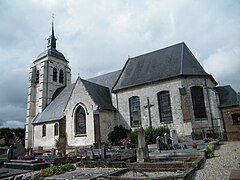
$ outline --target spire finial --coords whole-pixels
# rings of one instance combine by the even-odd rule
[[[54,14],[52,14],[52,25],[49,38],[48,39],[48,43],[47,48],[49,49],[54,48],[52,49],[56,49],[56,39],[54,35]]]
[[[52,13],[52,26],[51,33],[50,36],[51,34],[54,38],[54,13]]]

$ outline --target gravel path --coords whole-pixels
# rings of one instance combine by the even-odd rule
[[[224,180],[229,179],[230,173],[232,169],[239,169],[239,167],[238,163],[240,160],[240,141],[236,141],[232,142],[224,142],[224,144],[220,146],[220,148],[214,152],[215,156],[219,156],[218,157],[207,159],[202,169],[198,170],[196,173],[195,179],[198,180]]]

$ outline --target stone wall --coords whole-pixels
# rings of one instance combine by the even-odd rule
[[[98,108],[97,107],[97,106],[93,101],[89,95],[80,78],[79,77],[74,88],[68,104],[65,111],[66,113],[66,130],[67,146],[77,146],[92,145],[94,142],[94,116],[93,111]],[[82,135],[76,135],[75,130],[75,115],[76,111],[79,106],[81,106],[84,108],[86,115],[86,134]]]
[[[176,129],[180,137],[181,136],[190,135],[193,129],[210,128],[212,127],[212,119],[218,119],[216,126],[220,126],[220,122],[221,118],[218,108],[218,104],[217,97],[216,93],[212,90],[215,84],[209,77],[193,76],[187,76],[183,78],[176,78],[144,85],[139,86],[126,89],[115,92],[113,101],[115,105],[119,111],[118,118],[120,118],[116,121],[125,125],[125,127],[130,127],[129,99],[129,98],[133,96],[139,96],[140,100],[141,118],[143,127],[149,127],[149,122],[148,109],[143,106],[147,106],[147,98],[149,98],[150,104],[155,105],[151,109],[151,118],[153,127],[166,126],[172,129]],[[203,87],[203,91],[204,95],[207,118],[199,120],[195,119],[193,110],[190,87],[199,86]],[[173,123],[163,124],[165,123],[160,123],[159,109],[158,104],[157,93],[162,91],[169,91],[170,93],[171,108],[172,108]],[[179,88],[185,88],[186,93],[185,97],[181,96]]]

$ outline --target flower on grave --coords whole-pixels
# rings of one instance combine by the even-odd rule
[[[129,145],[131,145],[131,141],[129,137],[122,139],[120,139],[119,143],[126,148],[128,148]]]
[[[198,144],[196,141],[192,141],[192,147],[195,148],[199,145]]]
[[[25,156],[19,156],[18,159],[21,160],[33,160],[34,158],[33,157],[28,155],[23,155]]]

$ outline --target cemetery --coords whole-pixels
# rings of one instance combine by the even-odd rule
[[[23,146],[23,145],[16,143],[9,146],[6,150],[5,160],[1,154],[1,157],[0,179],[8,179],[13,177],[20,179],[28,179],[32,177],[39,179],[44,170],[49,167],[59,167],[59,165],[68,164],[73,164],[78,168],[86,169],[89,179],[140,179],[191,179],[195,173],[202,165],[208,156],[207,147],[214,157],[214,151],[219,145],[219,141],[212,141],[206,145],[206,141],[202,140],[194,140],[190,137],[183,142],[179,142],[176,130],[171,130],[162,136],[157,136],[155,140],[156,144],[146,144],[146,139],[144,130],[141,126],[138,130],[137,138],[138,142],[137,147],[119,146],[114,146],[110,147],[106,143],[102,145],[100,149],[94,143],[91,147],[71,148],[67,149],[60,153],[57,153],[55,148],[53,148],[47,152],[40,147],[34,150],[29,148],[27,152]],[[86,177],[82,173],[80,177]]]

